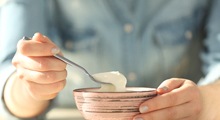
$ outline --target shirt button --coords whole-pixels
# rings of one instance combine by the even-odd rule
[[[192,40],[193,36],[193,35],[192,31],[188,30],[185,32],[185,38],[188,40]]]
[[[73,44],[72,40],[67,40],[65,43],[65,48],[69,50],[72,50],[73,48]]]
[[[130,72],[127,76],[127,78],[129,81],[133,81],[137,80],[137,76],[134,72]]]
[[[126,23],[124,26],[124,31],[127,33],[131,33],[133,30],[133,25],[129,23]]]

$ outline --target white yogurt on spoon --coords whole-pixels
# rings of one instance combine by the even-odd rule
[[[101,92],[125,92],[126,90],[127,78],[126,80],[125,76],[117,71],[111,71],[113,72],[108,72],[93,74],[92,76],[98,81],[109,83],[111,84],[101,84],[101,88],[98,90]]]

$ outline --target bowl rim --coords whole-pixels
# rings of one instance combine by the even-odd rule
[[[144,87],[125,87],[128,89],[140,88],[143,89],[150,89],[146,91],[133,91],[119,92],[107,92],[93,91],[85,91],[87,90],[91,89],[89,90],[99,89],[99,87],[90,87],[88,88],[82,88],[74,89],[73,91],[74,93],[78,93],[82,92],[85,93],[112,93],[116,94],[127,93],[138,93],[151,92],[155,92],[156,95],[156,88]]]

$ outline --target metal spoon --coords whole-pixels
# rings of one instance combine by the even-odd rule
[[[109,83],[98,81],[83,67],[77,64],[72,61],[71,61],[68,59],[58,54],[54,54],[54,58],[55,57],[59,59],[73,67],[75,67],[75,66],[83,70],[90,78],[92,80],[95,82],[97,82],[103,84],[112,84],[110,83]]]
[[[64,62],[73,67],[77,67],[84,71],[90,78],[92,80],[95,82],[103,84],[112,84],[110,83],[109,83],[98,81],[83,67],[66,58],[58,54],[54,54],[54,58],[55,57]],[[31,38],[25,36],[21,39],[26,40],[31,40]]]

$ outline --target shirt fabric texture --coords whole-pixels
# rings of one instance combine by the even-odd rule
[[[19,119],[10,114],[5,106],[3,95],[4,86],[8,78],[15,70],[11,63],[11,61],[16,51],[17,42],[24,36],[31,37],[36,31],[48,36],[59,46],[66,57],[85,67],[90,73],[94,73],[112,71],[118,71],[125,75],[128,80],[128,86],[156,87],[164,80],[173,77],[179,77],[189,79],[200,85],[208,84],[217,80],[220,75],[220,21],[219,23],[220,15],[220,0],[215,0],[211,1],[207,0],[9,0],[1,7],[0,28],[0,79],[0,94],[1,98],[0,105],[0,115],[4,115],[8,120],[15,120]],[[47,110],[48,111],[54,107],[75,107],[72,94],[73,89],[85,87],[94,87],[99,85],[90,80],[84,73],[74,68],[67,67],[68,71],[67,83],[65,87]],[[30,120],[43,120],[46,113]]]

